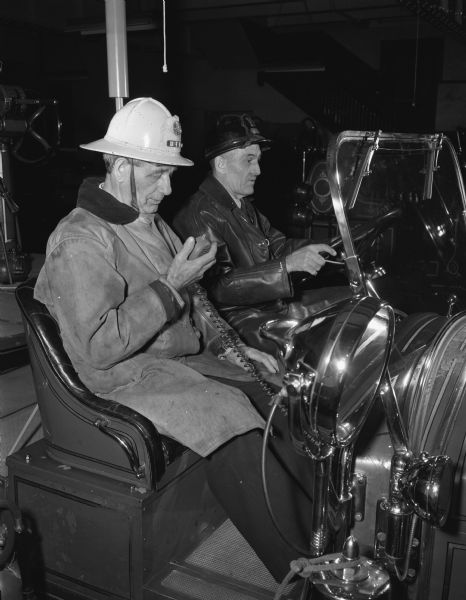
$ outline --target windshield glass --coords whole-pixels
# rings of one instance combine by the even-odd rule
[[[432,309],[438,309],[437,303],[445,303],[449,294],[456,293],[460,303],[464,301],[463,281],[466,270],[463,248],[466,241],[464,188],[459,165],[453,147],[443,134],[421,135],[342,132],[335,140],[329,151],[328,159],[329,181],[335,213],[342,238],[350,282],[356,294],[370,292],[362,272],[370,273],[375,267],[382,267],[386,274],[373,279],[374,287],[381,297],[393,295],[393,288],[398,285],[408,289],[410,285],[427,289],[433,300]],[[398,302],[398,308],[410,312],[409,291]]]

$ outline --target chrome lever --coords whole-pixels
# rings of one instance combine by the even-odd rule
[[[456,294],[452,294],[447,298],[448,307],[447,311],[446,316],[449,320],[453,315],[453,310],[458,301],[458,297]]]

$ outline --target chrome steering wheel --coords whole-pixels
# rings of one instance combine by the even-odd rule
[[[384,214],[367,221],[354,225],[351,229],[351,237],[357,249],[359,257],[362,259],[378,237],[387,229],[400,219],[403,212],[401,208],[395,208]],[[337,235],[329,240],[328,244],[338,252],[342,252],[343,244],[341,235]]]

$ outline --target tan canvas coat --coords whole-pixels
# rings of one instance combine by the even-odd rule
[[[80,190],[77,208],[61,221],[49,239],[44,267],[39,275],[35,291],[36,298],[47,305],[59,324],[65,348],[82,381],[97,395],[116,400],[137,410],[152,420],[161,433],[170,436],[205,456],[232,437],[263,425],[261,418],[241,391],[209,379],[199,372],[233,378],[244,378],[242,372],[221,362],[206,350],[207,345],[215,351],[218,334],[214,327],[207,327],[204,340],[193,322],[196,312],[187,293],[180,296],[163,278],[170,260],[180,245],[178,238],[159,217],[152,226],[139,223],[136,213],[99,188],[96,181],[86,180]]]

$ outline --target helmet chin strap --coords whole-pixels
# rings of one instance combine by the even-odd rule
[[[130,165],[130,178],[131,200],[131,205],[135,210],[139,212],[139,210],[137,202],[137,195],[135,179],[134,170],[134,159],[130,158],[129,160],[128,158]]]

